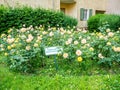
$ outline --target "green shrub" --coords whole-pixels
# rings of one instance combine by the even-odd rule
[[[13,27],[17,28],[21,28],[24,24],[27,28],[28,27],[32,25],[34,27],[39,26],[41,25],[45,27],[47,31],[48,26],[49,27],[68,27],[68,26],[72,27],[77,25],[77,20],[71,17],[67,16],[61,12],[57,11],[47,10],[39,8],[34,9],[30,7],[10,8],[6,8],[3,6],[1,6],[0,9],[0,24],[1,22],[0,29],[0,34],[3,31],[8,30],[8,29]]]
[[[109,24],[109,28],[112,30],[117,31],[120,26],[120,16],[118,15],[104,15],[100,20],[100,24],[104,23],[102,22],[107,22]]]
[[[107,30],[105,29],[110,28],[112,30],[117,31],[120,26],[120,21],[119,23],[120,19],[120,16],[118,15],[114,15],[110,14],[112,15],[106,14],[97,14],[99,15],[92,16],[88,21],[88,29],[92,32],[96,30],[97,32],[102,31],[103,33],[103,30]]]
[[[70,28],[68,29],[73,28],[73,26],[77,25],[77,20],[76,19],[69,16],[64,16],[64,21],[62,25],[64,27],[69,26]]]
[[[0,32],[8,26],[4,26],[6,22],[7,18],[5,21],[6,16],[5,18],[5,14],[10,10],[6,7],[2,6],[0,6]]]
[[[92,32],[96,30],[98,30],[98,28],[100,25],[100,19],[105,15],[101,14],[100,14],[90,17],[88,21],[87,20],[88,25],[88,29],[91,33]]]

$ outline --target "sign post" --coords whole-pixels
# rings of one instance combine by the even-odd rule
[[[54,47],[49,47],[45,48],[45,55],[48,56],[54,55],[54,61],[56,70],[58,70],[58,64],[56,59],[56,55],[62,53],[63,49],[62,47],[56,46]]]
[[[58,65],[55,54],[54,57],[54,61],[56,70],[58,70]]]

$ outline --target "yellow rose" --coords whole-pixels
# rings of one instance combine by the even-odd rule
[[[8,56],[8,53],[4,53],[5,56]]]
[[[99,35],[99,37],[102,36],[102,33],[96,33],[98,37]]]
[[[26,46],[26,50],[30,51],[29,50],[32,48],[30,46]]]
[[[109,27],[107,30],[106,28],[106,32],[110,32],[110,31]]]
[[[11,47],[13,48],[17,45],[14,44],[12,44]]]
[[[119,29],[120,31],[120,28],[118,28]]]
[[[77,59],[79,63],[80,62],[83,60],[82,57],[78,57]]]
[[[5,34],[1,34],[1,38],[7,35],[5,35]]]
[[[56,27],[53,27],[53,30],[56,30]]]
[[[120,47],[112,47],[112,49],[116,52],[120,52]]]
[[[10,50],[11,48],[11,46],[8,46],[7,49]]]
[[[116,46],[112,46],[112,49],[116,48],[114,47]]]
[[[89,49],[90,51],[94,51],[94,48],[90,47]]]
[[[17,44],[18,40],[18,39],[16,39],[15,41]]]
[[[110,45],[112,44],[109,42],[107,42],[108,47]]]
[[[39,46],[36,42],[34,45],[34,47],[38,47]]]
[[[13,30],[11,29],[7,31],[9,32],[7,33],[9,33]]]

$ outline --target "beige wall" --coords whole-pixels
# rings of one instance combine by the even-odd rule
[[[65,14],[66,14],[75,18],[77,18],[77,7],[76,3],[71,4],[67,4],[61,3],[60,8],[65,8]]]
[[[79,8],[80,7],[89,8],[101,10],[101,9],[104,10],[106,9],[106,4],[107,0],[77,0]]]
[[[1,4],[7,5],[8,2],[8,5],[13,7],[21,5],[27,5],[33,7],[33,8],[40,7],[48,9],[59,9],[60,7],[60,0],[0,0],[0,4]],[[5,1],[7,2],[4,2]]]
[[[107,5],[107,0],[77,0],[77,10],[78,14],[77,12],[78,18],[77,16],[78,20],[78,26],[81,27],[87,27],[87,22],[85,21],[80,21],[80,8],[91,9],[93,10],[93,15],[95,15],[95,11],[98,10],[106,11]]]
[[[4,0],[0,0],[0,4],[4,4]]]
[[[108,0],[107,7],[107,13],[114,14],[120,14],[120,0]]]
[[[53,0],[55,5],[54,6],[55,11],[56,10],[60,10],[60,0]]]

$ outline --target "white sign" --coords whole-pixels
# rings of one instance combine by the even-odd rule
[[[56,55],[60,53],[62,53],[63,49],[63,48],[57,46],[55,47],[51,47],[45,48],[45,54],[46,56],[51,55]]]

